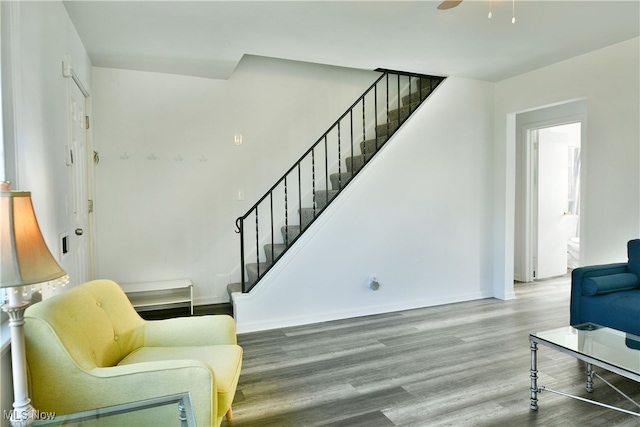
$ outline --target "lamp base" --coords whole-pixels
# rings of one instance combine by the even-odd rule
[[[9,324],[11,332],[11,347],[14,395],[13,411],[11,413],[10,422],[13,427],[27,427],[32,425],[36,418],[37,412],[31,404],[28,395],[28,389],[26,367],[26,357],[24,337],[24,313],[30,302],[21,301],[21,294],[17,295],[13,292],[10,292],[9,302],[1,307],[9,316]]]
[[[9,420],[12,427],[30,427],[38,417],[38,412],[30,403],[24,406],[16,407],[14,402],[14,409],[11,413]]]

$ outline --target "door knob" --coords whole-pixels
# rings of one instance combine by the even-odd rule
[[[75,234],[79,236],[83,235],[83,229],[79,228],[78,228],[75,230]]]

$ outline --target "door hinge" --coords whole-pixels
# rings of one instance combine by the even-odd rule
[[[89,116],[85,116],[85,129],[89,129],[90,127],[90,120]]]
[[[88,201],[88,213],[93,213],[94,209],[94,201],[90,199]]]

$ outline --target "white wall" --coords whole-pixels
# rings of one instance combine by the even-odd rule
[[[500,82],[495,85],[495,148],[494,152],[496,208],[494,213],[496,218],[494,258],[495,284],[497,289],[507,287],[513,278],[513,260],[515,188],[515,117],[520,113],[576,99],[587,99],[587,134],[585,143],[582,147],[582,164],[583,170],[581,216],[581,263],[585,265],[622,261],[626,260],[626,241],[640,236],[640,120],[640,45],[640,39],[636,38]]]
[[[95,146],[100,155],[100,164],[96,168],[97,275],[124,283],[189,277],[195,284],[196,304],[227,302],[226,284],[239,280],[239,238],[235,232],[235,219],[246,212],[258,199],[329,127],[377,78],[378,73],[249,56],[245,56],[228,81],[143,72],[98,68],[93,71],[95,130]],[[238,146],[233,143],[236,132],[243,134],[243,144]],[[245,193],[245,201],[236,200],[240,189]]]
[[[9,178],[13,181],[12,190],[32,191],[32,199],[41,230],[50,249],[63,268],[72,272],[71,259],[61,260],[58,251],[58,233],[70,230],[72,218],[66,201],[72,201],[70,169],[65,164],[65,146],[68,142],[68,85],[70,80],[62,76],[62,63],[68,53],[77,73],[87,86],[91,86],[90,72],[91,64],[86,52],[61,2],[11,2],[10,22],[13,52],[12,64],[14,117],[17,175]]]
[[[243,332],[280,326],[315,322],[492,296],[491,269],[491,225],[492,193],[491,164],[493,84],[463,79],[450,78],[443,83],[356,179],[312,226],[250,294],[234,294],[234,312],[239,330]],[[368,288],[369,275],[375,275],[382,286],[375,292]]]
[[[71,200],[71,185],[69,171],[65,164],[65,154],[64,147],[68,140],[67,94],[68,80],[62,76],[62,61],[69,53],[74,68],[87,87],[91,85],[90,75],[91,63],[62,3],[55,1],[41,2],[2,2],[3,37],[7,36],[10,40],[10,57],[3,52],[3,76],[7,73],[11,74],[10,90],[3,92],[3,96],[12,95],[9,105],[14,109],[11,122],[2,124],[14,128],[16,155],[6,160],[13,163],[7,170],[14,190],[31,191],[33,203],[44,238],[53,254],[67,271],[72,271],[70,260],[61,261],[58,252],[58,234],[71,228],[71,218],[64,200]],[[2,410],[10,410],[12,385],[8,367],[9,351],[2,350]],[[2,425],[7,425],[7,420],[2,417]]]

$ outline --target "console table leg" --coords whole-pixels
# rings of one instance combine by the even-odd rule
[[[537,378],[538,380],[537,361],[537,343],[530,340],[531,358],[531,369],[530,373],[531,381],[531,397],[530,410],[538,410],[538,399],[537,397],[538,393]]]
[[[587,366],[587,370],[586,375],[587,373],[586,390],[588,392],[593,392],[593,374],[594,376],[593,366],[591,363],[587,363],[586,368]]]

